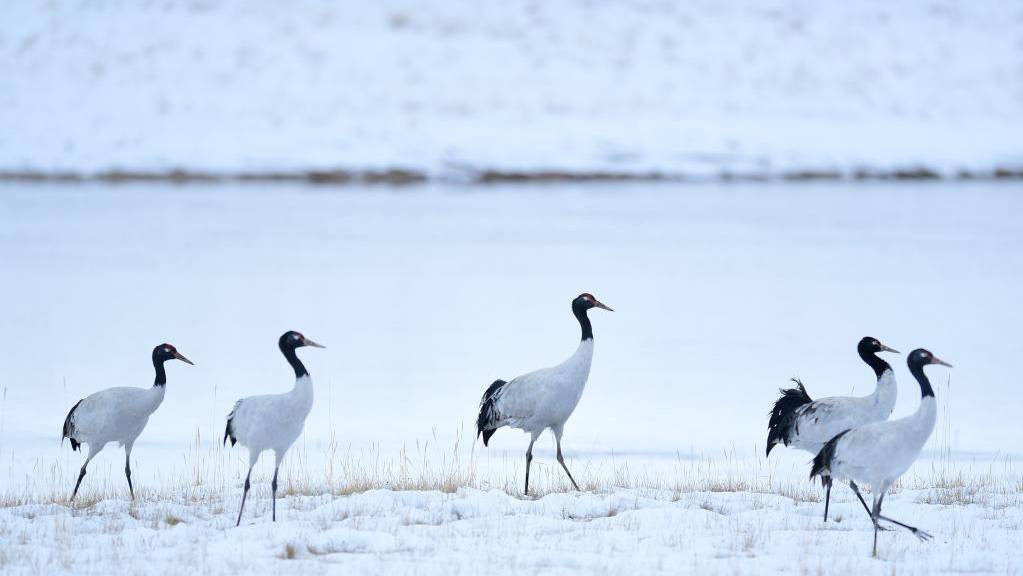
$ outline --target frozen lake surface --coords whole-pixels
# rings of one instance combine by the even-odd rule
[[[589,290],[617,311],[592,313],[597,346],[589,385],[566,430],[565,447],[572,460],[682,458],[731,452],[746,458],[763,452],[767,409],[790,376],[801,376],[813,396],[870,393],[873,374],[855,355],[856,340],[868,333],[905,352],[924,345],[957,367],[931,372],[941,410],[930,448],[981,462],[1018,457],[1022,432],[1017,360],[1022,358],[1023,198],[1018,185],[648,185],[354,188],[219,186],[3,186],[0,190],[1,299],[0,384],[3,388],[0,434],[0,488],[22,486],[41,470],[76,470],[82,458],[58,441],[63,418],[77,399],[107,386],[150,386],[152,346],[168,340],[197,365],[170,364],[167,397],[135,447],[138,482],[189,468],[183,454],[210,450],[223,434],[224,418],[238,396],[289,390],[294,376],[275,346],[281,332],[296,328],[328,348],[302,351],[318,394],[300,445],[314,459],[334,439],[341,448],[390,455],[426,444],[469,451],[478,399],[489,382],[559,362],[574,350],[579,332],[568,305],[576,294]],[[527,436],[502,429],[482,457],[521,458]],[[914,411],[920,395],[900,356],[892,360],[901,387],[896,417]],[[93,468],[120,487],[123,454],[108,447]],[[781,449],[778,462],[802,477],[807,455]],[[227,453],[233,465],[245,458],[239,449]]]

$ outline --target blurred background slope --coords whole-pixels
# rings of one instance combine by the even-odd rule
[[[535,172],[774,176],[826,171],[848,176],[898,171],[981,176],[1022,170],[1023,154],[1023,4],[1008,2],[819,3],[790,1],[692,2],[546,2],[515,0],[491,3],[385,0],[378,2],[156,2],[50,3],[9,0],[0,21],[0,171],[95,173],[106,169],[238,172],[405,169],[431,177],[461,177],[489,170]]]

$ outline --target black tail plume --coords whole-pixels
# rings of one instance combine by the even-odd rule
[[[229,438],[233,447],[236,443],[237,439],[233,434],[232,425],[232,419],[229,415],[226,426],[223,442],[225,446]]]
[[[766,453],[768,457],[775,444],[782,443],[788,445],[791,439],[796,421],[797,411],[801,406],[812,403],[812,399],[808,394],[800,380],[794,377],[790,380],[796,384],[796,388],[780,389],[781,394],[770,413],[768,428],[769,432],[767,442]]]
[[[222,441],[225,446],[229,438],[233,447],[237,443],[237,437],[233,425],[234,418],[243,402],[244,399],[237,401],[233,407],[231,412],[227,415],[227,419],[224,437]]]
[[[80,446],[78,440],[73,437],[75,433],[75,428],[72,419],[75,411],[84,399],[77,402],[68,413],[63,425],[62,440],[67,437],[70,441],[73,451],[78,451]]]
[[[832,483],[830,471],[838,441],[851,430],[845,430],[837,435],[826,443],[818,454],[814,457],[810,475],[811,480],[815,477],[820,476],[822,484],[827,489]]]
[[[493,382],[486,390],[480,402],[480,411],[477,420],[478,439],[481,434],[483,438],[484,445],[487,446],[490,439],[496,431],[495,423],[501,418],[496,407],[496,401],[502,388],[508,383],[504,380],[498,379]]]

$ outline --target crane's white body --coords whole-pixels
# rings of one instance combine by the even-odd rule
[[[227,419],[224,441],[231,440],[232,446],[238,441],[249,450],[249,467],[246,477],[236,526],[240,525],[245,502],[250,486],[251,473],[262,452],[273,449],[275,458],[274,475],[271,483],[274,521],[276,516],[277,479],[280,465],[287,451],[302,433],[305,421],[312,407],[314,396],[311,377],[295,353],[296,349],[303,346],[324,347],[293,331],[288,331],[279,338],[278,347],[295,372],[296,381],[292,389],[288,393],[251,396],[237,401]]]
[[[305,421],[312,407],[314,395],[311,378],[307,373],[297,379],[291,392],[280,394],[257,395],[238,400],[228,418],[231,423],[231,434],[235,439],[249,450],[250,465],[255,464],[260,454],[266,450],[273,450],[278,465],[286,452],[302,433]]]
[[[123,387],[111,388],[94,393],[81,400],[73,410],[69,417],[70,425],[70,439],[89,445],[89,460],[108,443],[115,442],[130,449],[147,424],[149,418],[163,402],[166,389],[165,385],[155,385],[149,388]]]
[[[526,431],[537,437],[546,429],[551,428],[559,438],[564,424],[577,406],[589,376],[593,353],[593,338],[581,341],[575,353],[559,365],[534,371],[514,378],[495,393],[494,404],[497,414],[494,428],[505,426]]]
[[[177,359],[189,364],[193,363],[183,356],[170,344],[165,343],[155,347],[151,355],[156,374],[154,385],[149,388],[121,387],[110,388],[90,395],[76,403],[65,419],[61,437],[70,439],[73,450],[79,450],[81,444],[88,444],[89,452],[80,470],[71,498],[73,503],[85,475],[89,463],[109,442],[117,442],[125,448],[125,473],[132,499],[135,497],[131,476],[130,457],[134,443],[147,424],[150,416],[163,402],[166,391],[166,374],[164,363],[171,359]]]
[[[937,407],[935,396],[924,396],[915,414],[896,420],[873,423],[852,429],[837,440],[832,458],[828,467],[830,475],[836,480],[869,484],[876,494],[884,494],[900,476],[906,472],[919,456],[935,427]]]
[[[840,433],[828,442],[814,459],[810,478],[820,476],[824,484],[829,487],[835,479],[847,482],[866,508],[857,483],[870,484],[874,502],[869,511],[874,527],[873,555],[877,555],[877,536],[881,521],[891,522],[908,530],[924,542],[933,537],[924,531],[881,514],[884,497],[896,480],[909,469],[924,447],[935,427],[937,408],[933,389],[923,369],[927,364],[951,365],[935,357],[926,349],[916,349],[906,358],[910,371],[920,386],[921,402],[915,414],[896,420],[872,423]]]
[[[797,409],[792,435],[789,437],[788,446],[817,454],[827,442],[843,431],[869,424],[887,420],[893,411],[897,398],[897,383],[892,369],[888,367],[877,380],[875,391],[870,395],[862,397],[831,397],[819,399]]]
[[[482,436],[485,446],[497,430],[505,426],[529,432],[531,438],[526,453],[525,485],[524,494],[528,494],[533,445],[545,429],[552,429],[556,443],[556,457],[575,489],[579,489],[566,464],[562,453],[561,442],[565,423],[577,406],[587,382],[592,361],[594,343],[591,323],[587,315],[588,309],[597,308],[614,311],[588,293],[582,293],[572,301],[572,311],[580,325],[581,337],[576,351],[561,364],[527,373],[509,381],[496,380],[485,391],[480,403],[480,409],[477,419],[477,436]]]

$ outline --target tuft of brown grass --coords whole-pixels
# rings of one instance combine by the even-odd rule
[[[480,445],[465,445],[459,433],[451,446],[442,445],[435,431],[429,439],[402,447],[395,455],[387,457],[375,446],[360,450],[341,446],[333,434],[326,446],[309,449],[300,441],[288,455],[279,478],[279,497],[339,497],[380,489],[398,491],[438,491],[449,495],[465,489],[498,490],[523,499],[524,462],[520,454],[481,450]],[[740,457],[734,449],[713,456],[664,458],[653,460],[619,459],[613,454],[593,460],[571,460],[567,463],[584,491],[605,495],[619,489],[638,489],[643,497],[698,503],[704,493],[736,493],[762,495],[753,504],[768,507],[771,495],[785,497],[795,504],[822,502],[821,488],[802,477],[779,475],[775,461],[766,461],[757,450],[753,457]],[[205,442],[198,431],[184,459],[186,468],[138,487],[139,502],[202,503],[215,513],[236,509],[248,458],[245,450],[227,450],[214,442]],[[979,470],[948,460],[917,468],[893,489],[919,491],[918,501],[929,504],[1006,506],[1023,499],[1023,480],[1007,458]],[[58,463],[38,463],[19,488],[11,485],[0,496],[0,507],[19,507],[31,504],[67,506],[78,468],[65,469]],[[128,500],[128,490],[117,470],[106,474],[101,469],[87,478],[72,508],[78,514],[105,500]],[[541,454],[533,461],[529,499],[573,491],[561,468],[550,456]],[[265,458],[253,473],[251,499],[268,498],[272,459]],[[171,526],[184,521],[177,517],[158,515],[151,519],[154,523]],[[138,507],[130,506],[129,513],[138,520]],[[620,514],[623,510],[611,510],[608,515]]]
[[[276,556],[280,559],[295,559],[297,554],[297,550],[293,544],[289,543],[284,546],[282,551]]]

